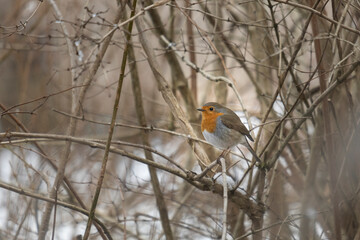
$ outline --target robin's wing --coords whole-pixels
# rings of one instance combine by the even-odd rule
[[[248,130],[245,126],[241,121],[239,117],[234,113],[229,113],[221,116],[221,120],[224,125],[229,128],[237,131],[244,135],[245,135],[250,139],[248,140],[254,141]]]

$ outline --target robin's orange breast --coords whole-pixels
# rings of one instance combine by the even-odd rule
[[[225,113],[213,112],[210,113],[204,112],[203,113],[201,125],[201,130],[202,132],[205,130],[209,132],[209,133],[213,133],[216,130],[217,118],[224,114]]]

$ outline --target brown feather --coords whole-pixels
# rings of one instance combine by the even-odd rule
[[[248,130],[245,126],[241,121],[240,118],[233,112],[231,111],[227,113],[221,116],[220,115],[222,123],[227,127],[231,129],[233,129],[239,132],[244,135],[245,135],[250,139],[248,140],[254,141]]]

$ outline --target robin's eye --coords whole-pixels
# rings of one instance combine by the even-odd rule
[[[213,107],[210,107],[209,110],[212,111],[213,111]]]

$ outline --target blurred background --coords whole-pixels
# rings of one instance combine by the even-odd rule
[[[360,6],[358,1],[314,1],[292,2],[279,0],[269,1],[174,1],[114,1],[72,1],[0,0],[0,109],[0,239],[82,239],[88,219],[86,213],[90,209],[99,179],[106,141],[108,137],[119,81],[123,79],[112,146],[96,211],[96,225],[91,228],[90,239],[351,239],[360,239],[359,169],[359,42]],[[255,139],[253,146],[262,162],[256,165],[247,149],[241,146],[226,157],[228,180],[236,188],[229,192],[226,235],[222,234],[224,209],[222,192],[205,181],[197,181],[186,175],[187,170],[200,173],[203,167],[194,153],[197,147],[203,148],[211,162],[222,152],[201,141],[200,115],[196,108],[209,101],[219,102],[236,111]],[[175,98],[174,102],[167,101],[151,66],[155,62]],[[179,113],[171,107],[176,103],[180,106],[196,135],[196,140],[179,119]],[[220,167],[206,177],[215,185],[219,182]],[[140,159],[154,161],[162,166],[152,169]],[[150,49],[139,39],[142,34]],[[139,22],[129,28],[132,18]],[[48,203],[53,198],[60,204]],[[136,17],[130,17],[132,8]]]

